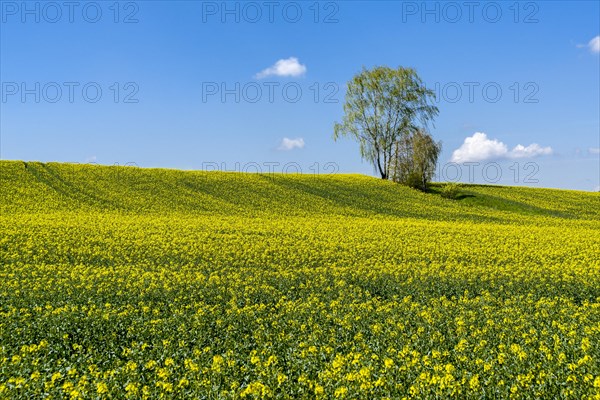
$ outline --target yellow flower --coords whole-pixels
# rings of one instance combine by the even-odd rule
[[[222,371],[222,368],[224,364],[224,358],[220,355],[215,355],[214,357],[213,355],[212,370],[218,373]]]
[[[260,382],[251,382],[239,395],[243,398],[249,396],[249,395],[254,396],[264,397],[268,392],[268,388],[263,384]]]
[[[150,370],[155,368],[157,364],[158,363],[154,360],[149,360],[151,361],[146,362],[145,367],[146,369],[150,369]]]
[[[277,379],[279,386],[287,380],[287,376],[285,374],[279,373],[277,375]]]
[[[590,346],[590,342],[589,338],[585,337],[587,338],[583,338],[581,342],[581,348],[583,352],[587,352],[589,350]]]
[[[475,390],[479,388],[480,384],[478,375],[475,375],[469,379],[469,385],[470,389]]]
[[[189,380],[186,378],[181,378],[178,383],[178,387],[185,387],[189,385]]]
[[[125,388],[125,391],[129,394],[135,395],[138,391],[138,385],[134,383],[128,383]]]
[[[164,380],[167,379],[170,374],[168,370],[165,368],[159,368],[157,371],[157,375],[160,379]]]
[[[108,392],[108,386],[104,383],[101,382],[96,384],[97,393],[100,394],[104,394]]]
[[[314,392],[316,396],[320,396],[323,395],[324,391],[324,389],[321,385],[317,384],[316,383],[314,390]]]
[[[348,391],[349,390],[345,387],[341,387],[337,389],[336,389],[334,393],[335,398],[341,398],[345,397]]]

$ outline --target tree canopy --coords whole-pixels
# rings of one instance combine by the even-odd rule
[[[370,70],[364,69],[348,82],[344,108],[343,121],[334,125],[334,140],[344,136],[352,137],[359,142],[361,157],[371,162],[382,179],[389,179],[396,144],[403,138],[420,129],[426,129],[428,125],[438,113],[438,108],[433,105],[434,92],[426,87],[414,69],[401,67],[395,69],[383,66],[379,66]]]

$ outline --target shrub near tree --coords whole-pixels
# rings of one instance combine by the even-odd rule
[[[441,192],[441,196],[445,198],[454,200],[457,199],[460,193],[461,185],[455,182],[450,182],[445,184],[442,188]]]
[[[392,158],[390,162],[390,172],[392,180],[421,190],[426,190],[428,183],[433,178],[438,158],[441,151],[441,142],[435,142],[431,135],[423,130],[419,129],[408,133],[400,138],[394,145],[394,150]]]

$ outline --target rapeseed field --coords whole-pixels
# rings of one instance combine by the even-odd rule
[[[70,164],[0,161],[0,399],[62,398],[201,399],[293,398],[387,399],[426,398],[600,399],[600,194],[574,191],[467,185],[462,200],[451,200],[361,175],[269,175],[90,166]]]

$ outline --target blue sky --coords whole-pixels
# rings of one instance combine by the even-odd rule
[[[600,187],[600,69],[599,64],[600,2],[362,2],[358,1],[320,2],[235,2],[167,1],[107,2],[25,2],[1,1],[0,74],[1,87],[0,155],[2,159],[79,162],[191,169],[264,170],[313,173],[342,172],[374,174],[373,168],[359,158],[358,145],[350,140],[332,141],[333,124],[341,119],[346,82],[363,67],[380,65],[414,67],[426,83],[437,92],[440,114],[431,133],[443,143],[438,179],[590,190]]]

